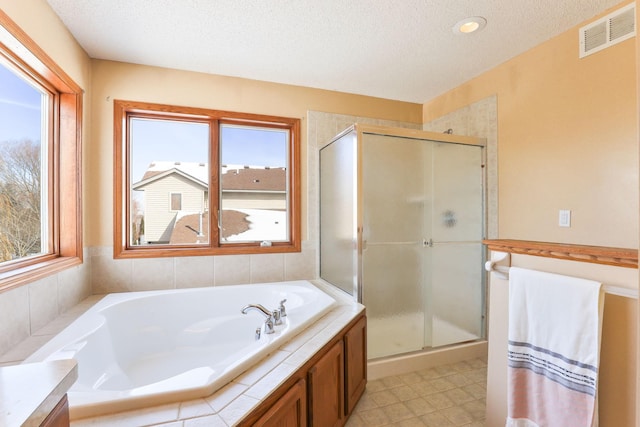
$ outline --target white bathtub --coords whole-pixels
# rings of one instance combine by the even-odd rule
[[[206,396],[214,392],[330,310],[336,301],[305,280],[267,284],[259,284],[176,290],[109,294],[27,359],[25,363],[49,360],[75,358],[78,362],[78,380],[68,392],[71,418],[79,418]],[[262,333],[259,340],[255,339],[256,327],[263,326],[265,317],[254,310],[243,316],[241,309],[248,304],[261,304],[269,310],[276,309],[283,298],[287,300],[283,325],[276,326],[273,334]]]

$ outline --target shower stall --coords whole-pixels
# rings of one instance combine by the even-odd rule
[[[484,200],[484,140],[447,134],[355,124],[340,134],[320,150],[320,275],[322,279],[344,290],[366,306],[368,326],[367,339],[369,360],[484,339],[485,285],[483,238],[485,229]]]

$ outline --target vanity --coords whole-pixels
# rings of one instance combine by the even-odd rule
[[[0,426],[20,426],[29,427],[33,426],[54,427],[69,426],[69,414],[68,403],[66,395],[67,391],[77,379],[77,363],[73,360],[60,360],[49,362],[16,365],[0,367]]]
[[[299,427],[306,426],[336,427],[344,425],[364,391],[366,383],[366,317],[363,311],[347,325],[320,350],[303,365],[285,382],[240,422],[239,426],[248,426],[265,427],[286,425]]]

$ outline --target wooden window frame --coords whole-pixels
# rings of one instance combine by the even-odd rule
[[[232,112],[201,108],[121,100],[114,100],[114,258],[140,258],[225,255],[232,254],[259,254],[297,252],[301,252],[301,202],[300,119],[256,114]],[[143,117],[168,120],[172,119],[199,122],[206,122],[210,123],[209,176],[209,230],[218,230],[219,184],[219,151],[218,128],[219,124],[226,123],[282,129],[288,129],[290,133],[288,168],[287,172],[289,205],[289,242],[272,242],[271,246],[262,246],[260,242],[220,243],[212,231],[207,244],[181,245],[130,245],[130,228],[127,221],[130,216],[130,179],[128,127],[130,117]]]
[[[83,258],[82,215],[82,170],[81,165],[83,90],[5,13],[0,9],[0,55],[22,73],[49,91],[51,100],[49,110],[52,120],[49,132],[51,153],[49,154],[47,183],[50,233],[48,247],[45,254],[2,263],[0,267],[0,291],[5,291],[37,280],[82,263]]]

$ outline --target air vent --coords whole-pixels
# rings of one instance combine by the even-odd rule
[[[617,10],[606,16],[579,29],[580,43],[580,58],[587,56],[635,36],[635,3],[632,3],[622,8]]]

